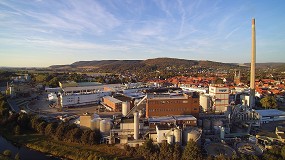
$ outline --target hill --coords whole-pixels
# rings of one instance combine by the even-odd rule
[[[95,61],[97,60],[91,61],[80,61],[73,63],[70,65],[54,65],[49,67],[52,69],[85,68],[96,68],[97,71],[118,73],[127,71],[132,72],[140,70],[147,72],[159,70],[178,70],[194,68],[219,68],[238,67],[236,64],[222,63],[221,62],[205,61],[190,60],[173,58],[154,58],[156,59],[138,60],[105,60]]]

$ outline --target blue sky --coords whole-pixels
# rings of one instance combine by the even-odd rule
[[[250,62],[251,42],[251,18],[256,18],[257,48],[257,62],[285,62],[285,1],[281,0],[196,0],[96,0],[0,0],[0,66],[30,66],[43,67],[55,64],[68,64],[82,60],[134,59],[145,59],[161,57],[169,57],[196,60],[207,60],[223,62],[240,63]]]

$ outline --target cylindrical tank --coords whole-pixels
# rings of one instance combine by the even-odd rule
[[[138,115],[139,117],[138,112],[135,112],[133,113],[134,117],[134,139],[137,140],[139,136],[139,119]]]
[[[96,118],[91,121],[92,125],[91,130],[98,129],[100,129],[100,120],[102,119],[98,118]]]
[[[201,132],[202,131],[197,128],[191,128],[193,129],[184,130],[183,133],[183,143],[186,145],[188,141],[190,141],[191,138],[193,140],[199,144],[200,144]]]
[[[204,119],[203,122],[203,129],[206,130],[210,130],[211,126],[211,121],[208,119]]]
[[[141,109],[139,112],[139,117],[141,118],[143,115],[143,111]]]
[[[212,122],[213,126],[222,126],[223,124],[224,123],[220,120],[215,120],[213,121]]]
[[[226,128],[222,127],[220,129],[220,138],[223,139],[224,139],[225,135],[225,129]]]
[[[188,133],[187,141],[191,141],[189,140],[191,139],[196,142],[199,140],[201,135],[199,131],[195,130],[192,130],[192,131]]]
[[[101,120],[100,123],[100,132],[105,133],[106,131],[106,120]]]
[[[110,120],[106,120],[106,122],[105,133],[107,133],[107,135],[110,131],[112,126],[112,122]]]
[[[210,105],[210,97],[206,95],[202,94],[201,96],[200,94],[199,101],[200,99],[200,104],[202,107],[203,111],[209,111]]]
[[[130,102],[122,102],[122,115],[125,116],[126,116],[130,109]]]
[[[174,128],[174,133],[175,143],[177,143],[181,144],[181,130],[180,130],[176,128],[175,130]]]
[[[173,144],[174,140],[173,141],[174,137],[173,135],[168,135],[167,137],[167,141],[169,144]]]
[[[201,127],[202,127],[203,120],[202,122],[202,120],[198,120],[198,126]]]

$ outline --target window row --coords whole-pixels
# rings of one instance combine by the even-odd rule
[[[191,111],[191,109],[189,108],[161,108],[159,109],[149,109],[149,112],[159,112],[157,111],[164,112],[168,112],[183,111]]]

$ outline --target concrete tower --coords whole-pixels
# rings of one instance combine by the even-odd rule
[[[251,60],[251,71],[250,76],[251,74],[250,79],[250,109],[252,109],[255,105],[255,71],[256,55],[256,41],[255,24],[255,20],[253,17],[252,22],[252,43]]]
[[[139,136],[139,117],[137,116],[139,116],[138,112],[135,112],[133,113],[134,117],[134,139],[137,140],[138,140]]]

